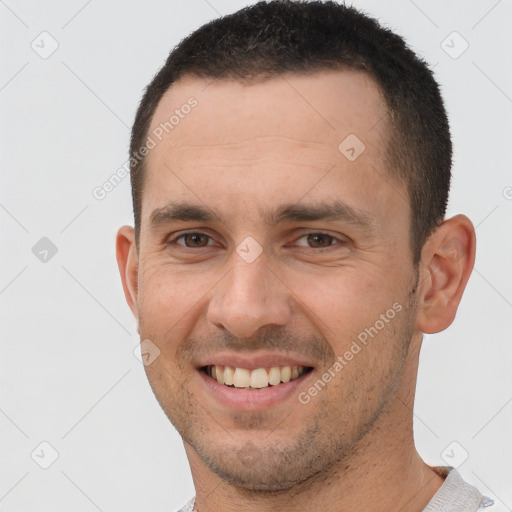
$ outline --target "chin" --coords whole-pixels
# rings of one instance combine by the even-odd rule
[[[249,466],[242,463],[229,464],[224,461],[208,461],[209,469],[222,479],[222,480],[239,489],[254,492],[268,493],[271,492],[275,493],[284,492],[304,482],[311,475],[305,476],[303,473],[302,478],[297,478],[298,475],[292,475],[284,473],[283,462],[282,458],[279,462],[264,459],[249,467]],[[294,468],[293,473],[297,473],[297,469],[302,473],[302,468]]]
[[[233,444],[233,439],[227,440],[225,445],[204,442],[208,436],[194,439],[188,439],[188,443],[209,470],[225,482],[240,490],[255,493],[277,493],[284,492],[313,480],[315,476],[329,470],[335,461],[334,454],[341,452],[330,445],[327,454],[321,455],[326,447],[313,440],[309,432],[297,437],[292,443],[290,439],[271,442],[269,438],[264,439],[241,441],[239,445]],[[217,443],[221,438],[217,437]]]

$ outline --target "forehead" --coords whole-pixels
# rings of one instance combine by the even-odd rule
[[[157,143],[146,157],[145,191],[150,191],[150,208],[162,206],[173,193],[189,195],[199,191],[204,201],[222,188],[224,199],[234,198],[239,184],[244,182],[254,198],[276,199],[286,194],[289,201],[296,201],[293,183],[301,190],[308,179],[312,183],[335,166],[349,195],[366,183],[380,183],[385,169],[384,158],[388,134],[387,107],[378,87],[370,77],[362,72],[336,70],[305,75],[289,74],[249,84],[228,80],[210,80],[185,77],[176,82],[163,96],[153,117],[148,134]],[[323,181],[325,192],[333,181],[333,175]],[[347,158],[365,149],[356,159]]]
[[[188,75],[176,82],[163,96],[151,121],[150,134],[163,128],[161,146],[180,147],[187,145],[214,145],[239,143],[258,136],[282,136],[317,144],[339,143],[340,137],[356,132],[361,139],[377,138],[382,129],[374,129],[387,117],[385,103],[377,85],[366,73],[349,70],[319,72],[307,75],[286,74],[248,84],[226,79],[222,80],[198,79]],[[189,103],[198,103],[190,109]]]

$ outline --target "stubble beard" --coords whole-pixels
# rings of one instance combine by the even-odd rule
[[[185,385],[177,383],[168,370],[146,369],[151,386],[164,412],[183,438],[186,445],[197,454],[207,468],[228,484],[238,489],[240,495],[271,494],[276,495],[288,493],[292,488],[298,490],[333,478],[350,465],[350,460],[357,455],[362,441],[385,411],[399,384],[414,328],[417,280],[410,293],[399,325],[394,326],[387,339],[373,342],[392,342],[395,348],[386,371],[381,377],[380,382],[375,382],[371,370],[367,371],[368,385],[371,389],[380,386],[380,394],[377,394],[370,410],[366,410],[364,415],[344,416],[343,401],[358,396],[358,389],[345,390],[336,407],[326,399],[328,391],[324,390],[315,398],[316,412],[302,429],[291,436],[279,435],[279,427],[294,418],[285,418],[266,436],[259,436],[257,441],[252,432],[268,424],[269,416],[267,412],[255,412],[241,413],[233,417],[233,423],[236,433],[231,438],[228,430],[209,418],[205,411]],[[361,403],[367,399],[366,390],[359,393],[359,402],[352,411],[361,410]],[[226,441],[218,443],[219,436]],[[296,408],[305,407],[297,402]],[[275,421],[275,412],[270,419]],[[240,432],[248,434],[240,437]]]

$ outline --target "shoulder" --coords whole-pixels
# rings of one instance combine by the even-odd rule
[[[481,510],[485,510],[489,512],[499,512],[494,506],[494,501],[486,496],[482,495],[478,489],[463,480],[459,473],[452,467],[433,467],[432,469],[445,478],[444,482],[427,506],[422,512],[476,512]]]

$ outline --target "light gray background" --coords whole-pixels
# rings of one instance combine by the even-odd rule
[[[179,40],[210,19],[236,10],[250,2],[219,0],[127,2],[73,0],[65,2],[0,0],[0,149],[1,161],[0,216],[1,229],[0,308],[2,321],[0,403],[0,511],[175,510],[195,492],[181,440],[157,404],[140,363],[132,353],[138,342],[134,321],[124,299],[115,261],[114,238],[118,226],[132,222],[128,177],[101,201],[94,198],[91,190],[104,182],[126,161],[130,126],[143,89]],[[465,478],[497,501],[500,510],[512,509],[512,448],[510,437],[512,422],[512,278],[512,199],[511,151],[512,75],[510,66],[512,1],[364,1],[353,2],[402,35],[435,69],[450,115],[455,151],[453,188],[448,214],[467,213],[477,226],[478,246],[476,265],[454,325],[443,333],[427,338],[422,352],[415,412],[415,432],[419,451],[429,464],[461,463],[459,470]],[[42,237],[48,237],[59,251],[43,263],[31,250]],[[45,60],[37,53],[51,49],[52,40],[42,33],[46,30],[58,43],[58,49]],[[38,465],[51,462],[52,449],[40,442],[48,442],[60,455],[47,470]],[[470,47],[455,59],[464,42],[451,32],[458,31]]]

